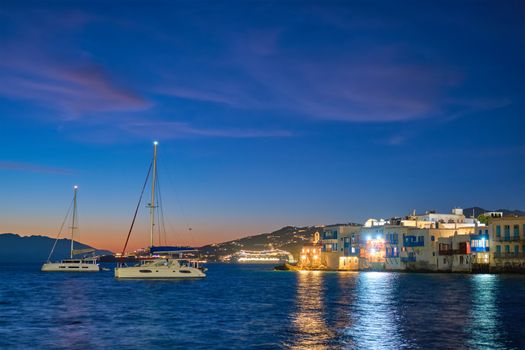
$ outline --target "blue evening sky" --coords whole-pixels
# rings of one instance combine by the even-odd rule
[[[72,185],[78,183],[82,241],[114,249],[123,242],[151,156],[152,140],[159,140],[159,167],[165,214],[169,219],[173,243],[203,244],[273,230],[285,225],[320,224],[404,215],[415,209],[449,211],[453,206],[525,209],[525,1],[60,1],[5,1],[0,5],[0,232],[55,234],[70,198]],[[146,227],[145,208],[141,214],[136,246],[141,245]]]

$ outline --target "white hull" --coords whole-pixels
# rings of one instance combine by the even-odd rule
[[[139,266],[123,267],[119,267],[115,268],[115,277],[121,279],[181,279],[202,278],[207,277],[202,270],[198,268],[190,266],[180,266],[177,260],[158,259],[160,260],[149,261]]]
[[[98,264],[90,263],[84,263],[80,262],[80,263],[61,262],[59,263],[46,263],[42,265],[41,271],[46,272],[99,272],[100,268]]]

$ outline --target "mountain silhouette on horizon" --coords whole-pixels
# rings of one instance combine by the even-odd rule
[[[47,259],[56,239],[49,237],[40,235],[22,236],[12,233],[2,233],[0,236],[0,263],[23,263],[21,262],[34,263],[39,262],[44,263]],[[56,261],[69,258],[71,239],[63,238],[58,240],[53,254],[50,261]],[[94,248],[96,255],[103,255],[114,254],[110,251],[97,249],[88,245],[75,241],[74,245],[75,249],[81,249]]]
[[[502,212],[504,217],[505,216],[525,216],[525,212],[521,210],[498,209],[494,210],[489,210],[479,207],[469,207],[471,208],[467,208],[463,209],[463,212],[466,217],[471,217],[473,213],[475,217],[477,217],[482,214],[488,212]]]

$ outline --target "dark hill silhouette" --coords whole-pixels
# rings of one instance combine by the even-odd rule
[[[45,262],[56,239],[45,236],[21,236],[17,234],[9,233],[0,234],[0,263],[4,264],[9,263],[18,263],[27,262],[31,263],[40,262]],[[71,240],[63,238],[58,241],[53,255],[51,260],[59,260],[69,258],[70,245]],[[87,245],[75,241],[75,249],[81,249],[94,248]],[[113,254],[112,252],[104,250],[96,250],[96,255],[102,255]]]
[[[264,233],[222,243],[207,245],[203,247],[199,248],[202,257],[210,261],[221,261],[222,257],[230,255],[240,250],[263,250],[273,248],[285,250],[297,257],[303,244],[310,241],[315,232],[322,232],[322,228],[313,226],[301,227],[286,226],[276,231],[269,233]]]
[[[474,210],[474,214],[476,218],[477,217],[482,214],[486,212],[503,212],[504,217],[505,216],[525,216],[525,212],[521,210],[498,209],[492,210],[484,209],[479,207],[469,207],[471,208],[467,208],[463,209],[463,212],[466,217],[471,217]]]

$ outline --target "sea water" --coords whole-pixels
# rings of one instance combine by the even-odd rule
[[[274,272],[270,266],[251,265],[208,264],[208,278],[200,280],[172,281],[115,280],[113,271],[94,273],[42,273],[39,265],[20,265],[0,266],[0,349],[100,349],[109,348],[134,349],[409,349],[525,349],[525,275],[422,274],[366,272],[329,273],[315,272]]]

